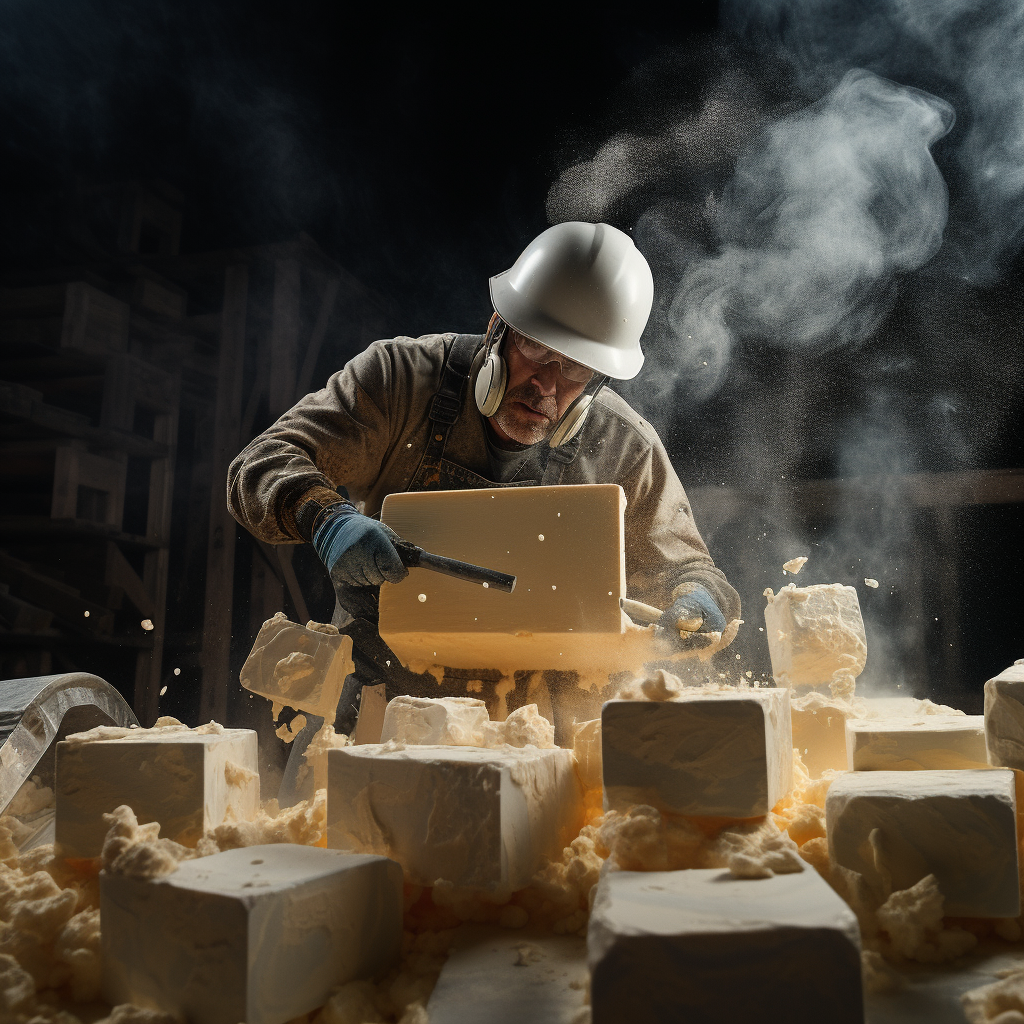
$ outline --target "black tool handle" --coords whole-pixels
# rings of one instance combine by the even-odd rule
[[[408,541],[399,540],[393,542],[405,566],[409,568],[420,567],[506,593],[513,593],[516,581],[515,576],[465,562],[433,554]]]

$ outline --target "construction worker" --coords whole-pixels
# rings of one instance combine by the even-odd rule
[[[339,602],[334,623],[353,637],[357,683],[387,682],[389,692],[418,692],[417,677],[403,669],[377,635],[379,585],[407,576],[389,529],[377,520],[384,498],[393,492],[535,485],[618,483],[624,490],[627,587],[629,596],[664,609],[663,625],[698,619],[701,632],[720,632],[739,615],[739,597],[713,562],[694,523],[684,490],[654,429],[605,383],[634,378],[644,363],[639,341],[651,311],[654,284],[649,266],[628,235],[609,225],[572,222],[551,227],[530,243],[511,269],[489,280],[494,313],[484,336],[439,334],[374,342],[331,377],[325,388],[304,398],[242,451],[229,469],[228,498],[231,513],[258,538],[269,543],[312,543],[334,581]],[[440,693],[431,676],[423,693]]]

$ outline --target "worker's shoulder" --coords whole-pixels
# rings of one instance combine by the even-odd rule
[[[455,335],[448,333],[435,333],[418,337],[398,336],[393,338],[376,340],[369,345],[360,356],[396,364],[413,364],[424,363],[441,365],[444,358],[445,343],[451,340]]]
[[[618,435],[620,440],[649,448],[659,444],[658,435],[652,426],[635,411],[624,398],[606,386],[599,391],[593,403],[589,418],[588,429],[600,431],[601,435],[606,437],[613,433]]]

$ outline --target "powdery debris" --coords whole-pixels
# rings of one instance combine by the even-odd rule
[[[504,743],[510,746],[521,748],[530,745],[543,749],[555,748],[554,726],[548,719],[540,715],[537,704],[528,704],[517,709],[508,715],[504,723],[503,734]]]
[[[968,1024],[1021,1024],[1024,1020],[1024,967],[1004,972],[1001,980],[966,992],[960,998]]]
[[[606,853],[611,867],[632,871],[659,871],[695,868],[726,868],[738,877],[757,878],[802,871],[804,863],[794,842],[779,829],[771,817],[729,822],[718,819],[685,818],[662,815],[653,807],[638,805],[623,813],[611,811],[605,815],[599,831],[598,852]]]

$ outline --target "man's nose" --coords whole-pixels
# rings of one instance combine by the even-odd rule
[[[544,396],[556,395],[556,388],[560,367],[556,360],[540,365],[533,374],[532,378]]]

